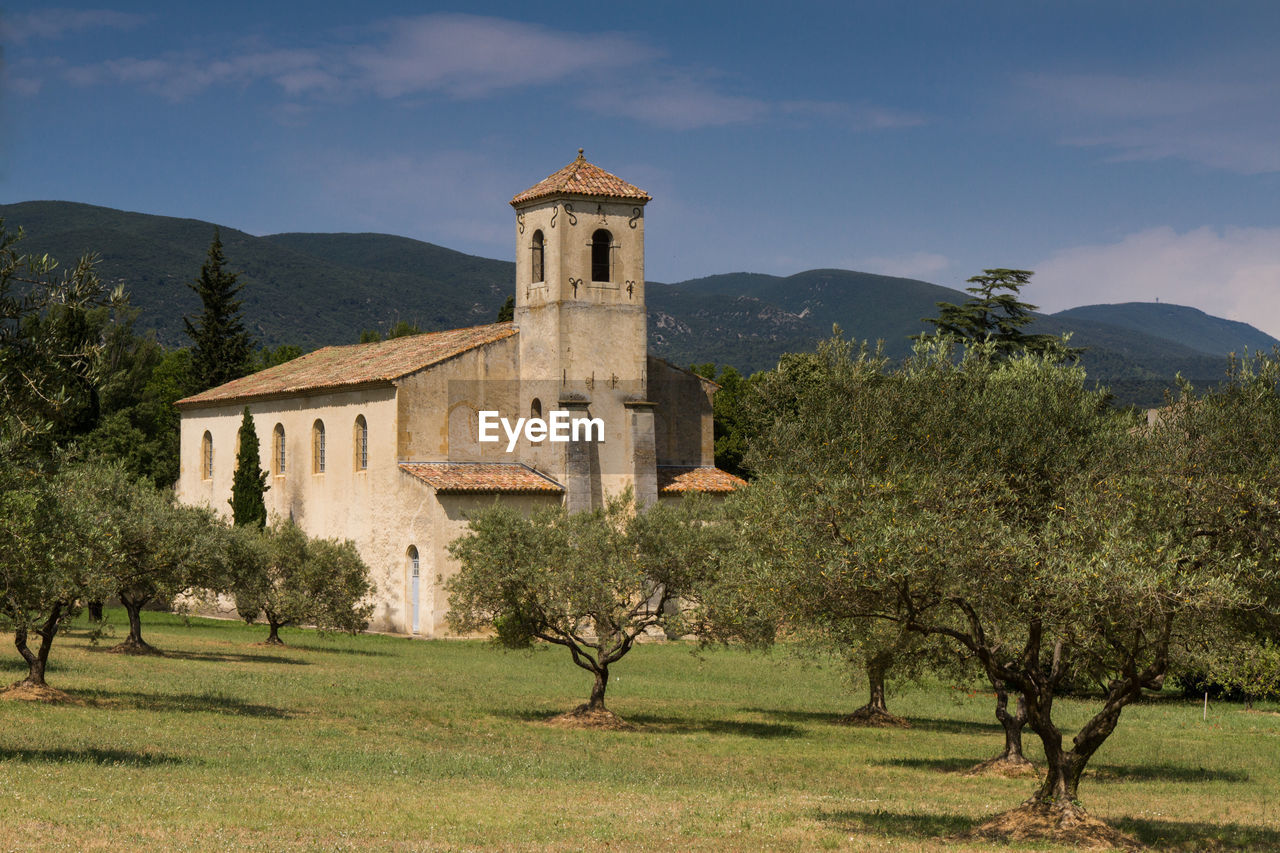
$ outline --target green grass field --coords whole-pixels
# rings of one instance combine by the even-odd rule
[[[92,646],[82,624],[57,640],[49,683],[74,695],[77,705],[0,702],[0,849],[400,850],[475,849],[865,850],[1050,849],[948,844],[940,839],[1021,802],[1032,789],[1029,780],[965,779],[956,772],[996,753],[1001,740],[989,696],[939,685],[891,693],[890,709],[913,720],[913,730],[851,729],[828,722],[861,703],[838,668],[788,657],[715,650],[696,657],[682,644],[642,645],[613,669],[609,706],[639,728],[628,732],[565,730],[541,722],[585,699],[590,681],[559,648],[508,654],[487,643],[285,632],[286,649],[256,646],[266,628],[148,613],[147,637],[168,654],[162,658],[133,658],[104,653],[112,638]],[[1131,707],[1092,765],[1080,792],[1091,812],[1159,849],[1280,849],[1280,717],[1274,706],[1215,705],[1204,723],[1200,704],[1168,700]],[[9,637],[1,634],[0,680],[11,683],[24,673]],[[1061,711],[1064,723],[1077,724],[1090,706],[1067,700]],[[1028,734],[1029,758],[1040,759],[1035,738]],[[120,635],[121,612],[108,613]]]

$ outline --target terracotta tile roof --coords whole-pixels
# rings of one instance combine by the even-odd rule
[[[205,391],[178,401],[178,406],[210,404],[277,396],[321,389],[332,389],[391,381],[474,348],[515,335],[518,331],[508,322],[404,337],[375,343],[326,347],[279,365]]]
[[[514,206],[553,195],[571,195],[600,197],[647,202],[652,198],[644,191],[585,160],[581,148],[578,157],[569,164],[539,183],[514,197],[510,203]]]
[[[524,464],[516,463],[488,463],[437,462],[433,463],[399,463],[400,469],[433,488],[438,493],[522,493],[561,494],[565,491],[561,485]]]
[[[746,480],[714,467],[668,466],[657,466],[657,481],[659,493],[668,495],[694,491],[712,493],[727,493],[748,485]]]

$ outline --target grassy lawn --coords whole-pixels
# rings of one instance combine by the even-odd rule
[[[148,613],[145,635],[168,654],[162,658],[125,658],[91,645],[82,625],[59,639],[50,665],[49,682],[81,700],[74,706],[0,702],[0,849],[432,849],[958,850],[938,839],[1021,802],[1032,789],[1029,780],[964,779],[955,772],[994,754],[1002,741],[989,696],[941,686],[899,689],[890,695],[890,709],[913,720],[913,730],[848,729],[828,721],[860,704],[838,667],[718,650],[696,657],[682,644],[642,645],[613,669],[609,706],[640,728],[630,732],[564,730],[540,721],[585,699],[591,683],[560,648],[508,654],[486,643],[284,632],[285,649],[256,646],[266,628]],[[1280,717],[1275,706],[1214,705],[1205,724],[1199,704],[1168,700],[1131,707],[1093,764],[1080,792],[1093,813],[1160,849],[1280,849]],[[1,634],[0,680],[8,684],[24,674],[9,637]],[[1062,722],[1077,725],[1090,705],[1065,700]],[[1028,756],[1040,762],[1035,736],[1027,734]],[[108,611],[120,636],[123,613]]]

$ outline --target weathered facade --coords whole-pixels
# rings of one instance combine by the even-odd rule
[[[246,405],[254,418],[270,489],[266,496],[269,513],[294,520],[312,535],[353,539],[372,571],[379,592],[373,627],[429,636],[447,634],[444,582],[454,569],[446,547],[466,527],[468,511],[500,500],[527,510],[562,502],[575,511],[594,507],[628,487],[645,503],[693,490],[728,493],[743,482],[714,468],[711,399],[715,385],[648,355],[644,299],[644,207],[650,197],[639,189],[585,161],[580,153],[574,162],[515,198],[517,259],[515,321],[323,350],[180,401],[182,462],[178,499],[228,512],[238,428]],[[556,411],[599,420],[602,433],[564,442],[537,435],[481,442],[481,412],[495,413],[514,425],[519,417],[547,419]]]

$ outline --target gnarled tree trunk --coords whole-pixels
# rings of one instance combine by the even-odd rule
[[[594,682],[588,702],[584,705],[579,707],[578,712],[589,712],[607,711],[604,701],[608,683],[608,664],[598,666],[594,673]]]
[[[148,595],[134,595],[128,592],[122,591],[118,596],[127,613],[129,622],[129,634],[125,640],[112,649],[112,651],[129,654],[160,654],[159,650],[149,644],[143,639],[140,614],[142,609],[152,598]]]
[[[885,696],[885,678],[895,659],[895,653],[891,651],[884,651],[866,656],[865,667],[868,684],[869,696],[868,703],[850,714],[836,721],[842,724],[878,727],[911,727],[906,720],[890,713],[887,708]]]
[[[35,633],[42,639],[38,648],[34,652],[29,645],[29,631],[25,625],[16,629],[14,637],[15,647],[28,666],[28,673],[25,679],[12,686],[23,688],[44,689],[48,687],[45,678],[50,650],[65,608],[63,602],[54,605],[49,617]]]
[[[1035,766],[1022,754],[1022,732],[1028,716],[1026,699],[1019,691],[1014,713],[1008,711],[1009,691],[1005,682],[992,678],[997,700],[995,715],[1004,730],[1005,744],[1002,753],[971,768],[966,775],[980,775],[989,774],[1009,776],[1033,775]]]

